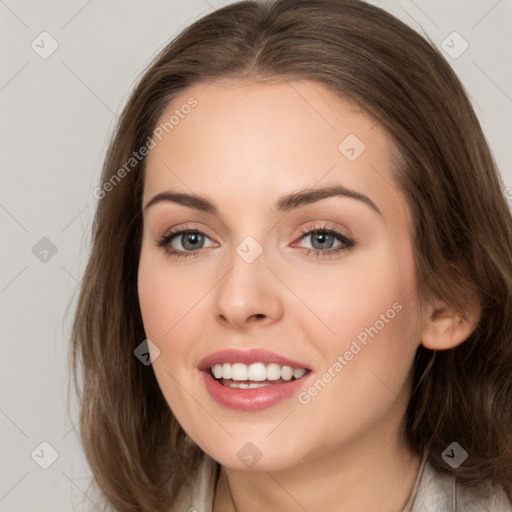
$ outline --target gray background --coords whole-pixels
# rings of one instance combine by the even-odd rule
[[[91,192],[99,184],[100,170],[108,139],[134,82],[153,56],[175,34],[197,18],[229,2],[207,0],[134,2],[116,0],[28,1],[0,0],[0,28],[2,64],[0,77],[1,129],[1,169],[0,224],[3,238],[0,286],[1,327],[0,416],[2,462],[0,466],[0,512],[97,510],[97,496],[88,488],[91,478],[75,428],[78,409],[73,393],[68,415],[67,404],[69,373],[67,362],[70,327],[78,288],[89,249],[89,235],[96,202]],[[512,185],[511,155],[512,113],[512,0],[373,0],[374,4],[384,7],[452,53],[444,54],[467,88],[502,173],[506,185]],[[40,56],[51,49],[51,37],[39,35],[46,30],[59,46],[47,59]],[[450,36],[456,30],[470,47],[457,58],[464,42],[457,36]],[[53,462],[46,470],[40,467]]]

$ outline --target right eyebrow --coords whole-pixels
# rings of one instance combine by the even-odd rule
[[[212,214],[217,214],[218,210],[214,203],[205,197],[194,194],[169,192],[171,191],[166,191],[156,195],[144,206],[143,210],[146,211],[152,206],[158,203],[165,202],[172,202]]]

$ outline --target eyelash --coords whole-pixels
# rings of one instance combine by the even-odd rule
[[[313,234],[325,234],[333,236],[343,244],[336,249],[332,249],[323,250],[319,249],[303,248],[308,256],[312,256],[323,259],[338,255],[343,252],[352,250],[357,243],[347,237],[341,232],[331,227],[323,225],[319,226],[309,227],[301,230],[299,239],[302,240],[305,236]],[[190,251],[185,251],[173,249],[170,245],[172,239],[179,235],[192,234],[200,234],[209,238],[207,234],[198,229],[186,228],[182,229],[169,231],[158,240],[157,246],[161,247],[168,256],[177,259],[184,257],[196,256],[202,249]]]

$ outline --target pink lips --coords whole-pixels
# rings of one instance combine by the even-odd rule
[[[249,389],[231,388],[223,385],[213,377],[209,369],[216,364],[229,363],[243,363],[248,365],[257,362],[261,362],[265,364],[275,363],[294,368],[303,368],[310,370],[308,366],[304,364],[263,349],[252,349],[245,351],[230,349],[226,349],[214,353],[203,359],[198,366],[201,371],[201,376],[209,393],[216,402],[230,409],[242,411],[255,411],[270,407],[291,396],[298,393],[312,372],[308,371],[303,377],[290,381],[272,384],[262,387]]]

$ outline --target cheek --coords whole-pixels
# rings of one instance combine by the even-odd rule
[[[374,333],[376,328],[380,334],[386,331],[390,333],[404,324],[404,319],[414,315],[416,308],[416,280],[412,252],[406,244],[398,251],[390,244],[382,243],[377,250],[368,251],[348,258],[338,266],[328,268],[314,277],[297,275],[294,289],[313,314],[304,315],[304,320],[311,326],[315,325],[322,334],[322,347],[328,347],[336,354],[343,349],[347,349],[351,341],[359,336],[363,340],[370,336],[367,329]],[[390,343],[399,343],[408,337],[394,336]]]
[[[395,395],[402,391],[406,383],[416,350],[421,341],[417,299],[415,271],[412,252],[406,245],[400,252],[384,246],[382,251],[358,259],[357,265],[352,266],[349,272],[343,272],[324,286],[323,303],[320,294],[316,300],[319,308],[318,315],[330,329],[330,333],[326,330],[316,348],[321,355],[325,379],[321,376],[318,388],[322,389],[323,399],[318,399],[316,405],[321,408],[321,404],[340,399],[352,413],[364,416],[372,411],[376,414],[385,403],[388,408]],[[328,388],[323,392],[324,381],[329,381]],[[359,410],[362,405],[366,412]]]
[[[336,335],[324,335],[321,344],[317,344],[317,350],[322,353],[323,365],[312,389],[306,390],[299,401],[306,406],[319,431],[327,421],[334,426],[355,422],[368,425],[382,417],[402,393],[406,392],[409,374],[416,350],[420,342],[420,329],[414,264],[411,251],[406,247],[400,257],[391,251],[369,258],[366,262],[362,259],[348,272],[343,274],[343,278],[330,284],[322,305],[323,319]],[[333,403],[341,404],[339,408],[328,407]],[[407,402],[406,396],[398,402]]]
[[[163,275],[157,265],[153,265],[143,249],[139,263],[138,278],[138,291],[139,303],[146,335],[149,339],[156,340],[162,337],[170,327],[169,323],[170,319],[169,312],[174,311],[172,300],[172,294],[168,293],[168,289],[165,282],[165,275]]]
[[[210,285],[197,276],[193,278],[185,273],[178,272],[169,265],[165,258],[152,249],[142,249],[139,265],[138,276],[138,298],[146,337],[156,344],[161,353],[153,365],[158,380],[163,379],[169,389],[176,387],[176,382],[170,375],[179,379],[194,370],[194,352],[197,348],[193,341],[201,338],[201,333],[204,329],[204,297]]]
[[[178,273],[172,270],[166,260],[157,251],[143,247],[139,264],[138,275],[138,294],[140,307],[146,334],[149,339],[153,338],[157,344],[166,343],[179,328],[178,324],[194,315],[194,306],[199,300],[204,291],[199,287],[197,282],[191,283]]]
[[[170,272],[163,259],[153,252],[143,248],[139,264],[138,275],[138,296],[146,337],[152,341],[159,349],[159,355],[152,363],[152,368],[160,388],[169,406],[175,414],[186,417],[194,412],[189,410],[191,405],[190,399],[179,384],[187,382],[190,357],[190,345],[187,341],[187,336],[183,337],[183,328],[186,332],[195,325],[191,304],[196,303],[198,299],[188,295],[195,295],[191,291],[194,287],[179,288],[184,284],[179,283],[175,273]]]

